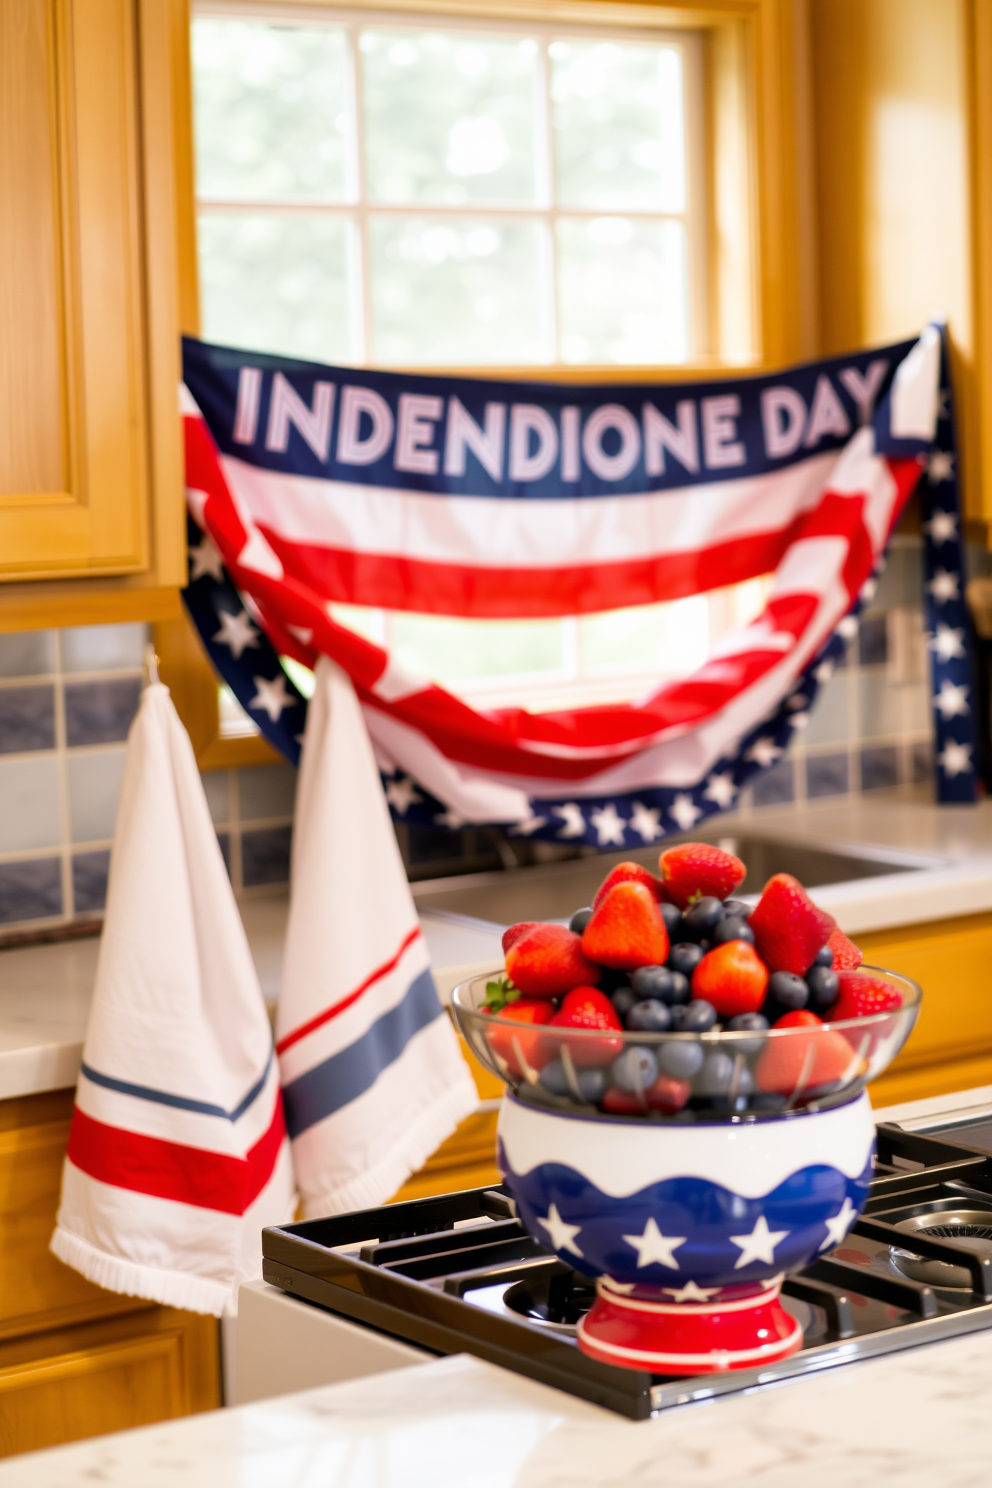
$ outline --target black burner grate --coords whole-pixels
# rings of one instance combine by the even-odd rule
[[[959,1242],[992,1238],[992,1156],[944,1138],[879,1126],[878,1159],[866,1211],[836,1252],[827,1252],[783,1285],[783,1302],[804,1327],[804,1348],[790,1359],[761,1370],[676,1379],[613,1367],[588,1358],[577,1347],[575,1327],[593,1300],[593,1284],[534,1241],[517,1221],[511,1199],[502,1189],[472,1190],[263,1231],[263,1276],[288,1293],[436,1354],[467,1352],[637,1419],[674,1405],[992,1325],[992,1253]],[[955,1267],[964,1280],[955,1290],[923,1283],[893,1269],[891,1249]],[[939,1216],[964,1209],[973,1223],[941,1223]],[[918,1228],[922,1216],[933,1216],[937,1223]]]

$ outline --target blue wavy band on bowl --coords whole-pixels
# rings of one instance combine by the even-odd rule
[[[819,1252],[839,1243],[866,1201],[872,1161],[853,1179],[828,1164],[814,1164],[797,1170],[766,1194],[748,1198],[698,1176],[669,1178],[622,1197],[605,1194],[575,1168],[554,1162],[542,1163],[521,1176],[510,1168],[502,1142],[499,1151],[500,1165],[526,1228],[541,1242],[556,1249],[563,1260],[589,1276],[607,1275],[621,1282],[677,1288],[690,1279],[702,1286],[729,1286],[802,1268]]]

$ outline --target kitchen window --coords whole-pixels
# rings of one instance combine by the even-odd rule
[[[694,33],[274,7],[262,8],[199,5],[192,32],[202,336],[207,340],[333,363],[462,369],[672,366],[702,359],[708,345],[701,39]],[[628,697],[699,666],[721,633],[759,610],[766,586],[760,579],[726,592],[576,619],[487,622],[339,607],[341,621],[387,644],[404,666],[448,684],[480,705],[564,706]],[[230,705],[221,713],[224,733],[243,729]]]

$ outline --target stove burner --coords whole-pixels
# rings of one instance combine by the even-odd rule
[[[992,1256],[992,1211],[985,1209],[963,1209],[941,1209],[913,1216],[896,1223],[895,1228],[910,1235],[921,1235],[934,1240],[946,1239],[956,1242],[980,1255]],[[893,1245],[890,1249],[890,1262],[901,1273],[926,1284],[952,1290],[969,1290],[973,1281],[967,1268],[933,1258],[925,1257]]]
[[[788,1359],[755,1371],[671,1378],[603,1364],[581,1353],[574,1332],[593,1299],[593,1284],[535,1241],[518,1221],[510,1195],[498,1189],[468,1190],[264,1230],[263,1275],[269,1283],[337,1315],[435,1354],[469,1353],[638,1420],[672,1406],[992,1326],[992,1152],[959,1145],[960,1134],[918,1133],[883,1124],[877,1130],[879,1154],[867,1207],[841,1247],[821,1252],[803,1272],[785,1278],[784,1303],[805,1329],[804,1347]]]
[[[580,1319],[591,1307],[595,1299],[595,1283],[570,1268],[563,1267],[559,1270],[543,1272],[528,1276],[509,1287],[503,1298],[504,1304],[510,1311],[553,1332],[574,1336]]]

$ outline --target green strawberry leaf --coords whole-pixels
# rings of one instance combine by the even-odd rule
[[[486,985],[486,996],[481,1005],[483,1009],[492,1012],[498,1012],[519,999],[521,992],[506,976],[496,980],[488,981]]]

